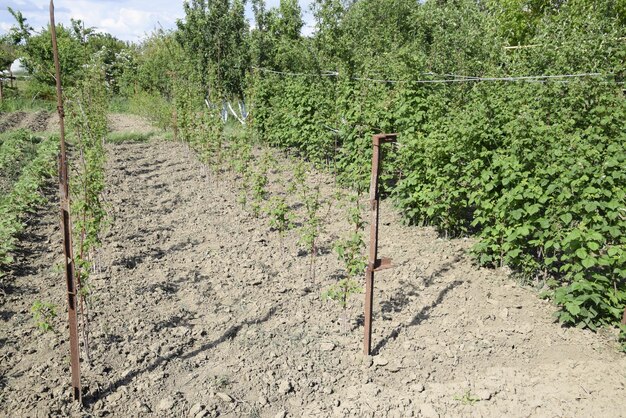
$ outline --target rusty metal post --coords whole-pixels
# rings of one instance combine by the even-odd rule
[[[57,108],[59,116],[60,134],[59,180],[61,222],[61,228],[63,236],[63,242],[65,274],[67,289],[69,330],[70,336],[70,348],[71,380],[74,399],[82,403],[80,379],[80,356],[78,338],[77,315],[77,289],[75,279],[75,270],[72,243],[72,234],[70,212],[69,184],[65,140],[64,114],[60,70],[54,13],[54,7],[53,0],[50,0],[50,20],[53,51],[56,74]]]
[[[372,145],[373,145],[371,178],[370,187],[370,208],[371,212],[370,231],[370,245],[368,262],[365,279],[366,283],[364,310],[364,354],[371,355],[372,317],[373,294],[374,282],[374,272],[391,267],[391,259],[387,258],[378,259],[379,206],[380,201],[379,188],[379,180],[381,161],[381,144],[397,142],[397,134],[380,134],[373,136]]]

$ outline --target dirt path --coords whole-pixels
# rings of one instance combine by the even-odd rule
[[[237,204],[237,185],[228,175],[216,180],[181,143],[157,142],[110,145],[106,199],[111,208],[112,223],[99,256],[101,272],[92,278],[92,365],[83,367],[88,416],[219,416],[240,417],[360,416],[613,417],[626,416],[626,357],[617,353],[609,339],[576,329],[564,329],[552,321],[553,307],[517,285],[502,272],[475,268],[467,256],[470,240],[441,240],[432,229],[401,226],[400,217],[384,204],[380,254],[392,256],[397,267],[377,275],[374,331],[375,356],[368,360],[361,355],[362,294],[352,298],[347,313],[352,320],[346,335],[340,306],[321,301],[320,294],[342,270],[331,248],[333,240],[347,231],[343,209],[335,202],[328,211],[322,255],[317,260],[317,281],[309,279],[307,259],[297,248],[298,232],[290,231],[282,241],[264,219],[254,219]],[[50,300],[63,307],[63,284],[53,267],[58,247],[55,207],[53,203],[31,227],[20,269],[2,286],[7,294],[3,301],[0,367],[0,416],[53,416],[80,415],[67,399],[69,382],[64,309],[54,323],[60,333],[42,335],[34,329],[29,309],[35,299]],[[333,202],[332,180],[319,173],[310,180],[321,184],[324,197]],[[289,177],[288,173],[274,172],[270,181]]]

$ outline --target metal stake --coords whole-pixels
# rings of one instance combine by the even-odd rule
[[[66,285],[67,285],[68,313],[70,340],[71,379],[74,399],[82,403],[80,379],[80,355],[79,351],[76,302],[77,298],[77,289],[75,281],[75,271],[72,242],[72,232],[70,212],[70,201],[65,139],[64,114],[58,48],[54,15],[54,7],[53,0],[50,0],[50,20],[53,51],[56,74],[57,108],[59,116],[60,134],[59,180],[61,222],[61,228],[63,236],[63,243]]]
[[[370,246],[368,263],[365,280],[366,281],[364,323],[364,354],[371,355],[372,317],[373,294],[374,282],[374,272],[392,267],[391,263],[391,259],[387,258],[378,259],[379,204],[380,203],[379,188],[379,178],[381,162],[381,143],[395,143],[397,139],[397,134],[380,134],[373,137],[372,169],[370,187],[370,208],[371,212],[370,231]]]

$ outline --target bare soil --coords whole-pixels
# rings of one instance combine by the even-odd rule
[[[50,192],[51,202],[29,221],[15,269],[1,284],[0,417],[79,416],[299,417],[303,416],[440,417],[456,416],[513,417],[626,417],[626,357],[618,353],[614,336],[563,327],[553,321],[553,305],[539,299],[535,291],[519,286],[505,271],[476,268],[468,254],[472,240],[444,240],[431,228],[407,227],[390,204],[383,204],[380,255],[393,257],[395,267],[377,274],[375,297],[374,356],[362,356],[362,294],[353,296],[345,313],[338,304],[321,300],[320,293],[344,273],[332,249],[333,241],[350,233],[331,175],[310,172],[310,184],[320,184],[325,204],[321,255],[316,258],[316,280],[310,278],[308,255],[298,247],[299,230],[291,230],[283,237],[270,229],[267,218],[256,219],[237,203],[239,183],[232,174],[213,174],[181,143],[158,141],[109,145],[106,201],[109,206],[111,223],[104,237],[91,282],[91,364],[82,363],[85,405],[82,410],[71,401],[64,284],[57,266],[61,249],[54,189]],[[42,333],[35,328],[30,309],[36,299],[58,304],[55,333]],[[270,179],[275,194],[292,180],[288,161],[280,156]],[[138,131],[151,128],[145,121],[118,115],[113,126]],[[300,216],[297,196],[289,196],[289,203]]]
[[[0,133],[2,133],[12,129],[18,126],[22,120],[26,117],[27,113],[25,112],[10,112],[12,113],[7,113],[0,115]]]
[[[20,127],[36,132],[41,132],[47,130],[49,121],[52,117],[52,113],[44,110],[33,113],[28,113],[26,117],[20,122]]]

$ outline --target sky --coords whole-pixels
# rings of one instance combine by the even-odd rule
[[[182,8],[183,0],[55,0],[55,14],[57,23],[70,24],[70,18],[83,20],[86,27],[95,27],[98,31],[107,32],[123,40],[137,42],[154,29],[160,27],[167,29],[175,28],[176,20],[184,17],[184,13]],[[0,0],[0,35],[6,33],[14,23],[14,19],[7,10],[8,7],[21,11],[29,24],[37,30],[47,25],[49,20],[49,0]],[[308,11],[311,0],[299,0],[304,15],[305,25],[303,32],[307,34],[312,32],[312,20],[311,15]],[[266,0],[268,7],[277,6],[280,0]],[[249,19],[253,15],[249,9],[246,13]]]

